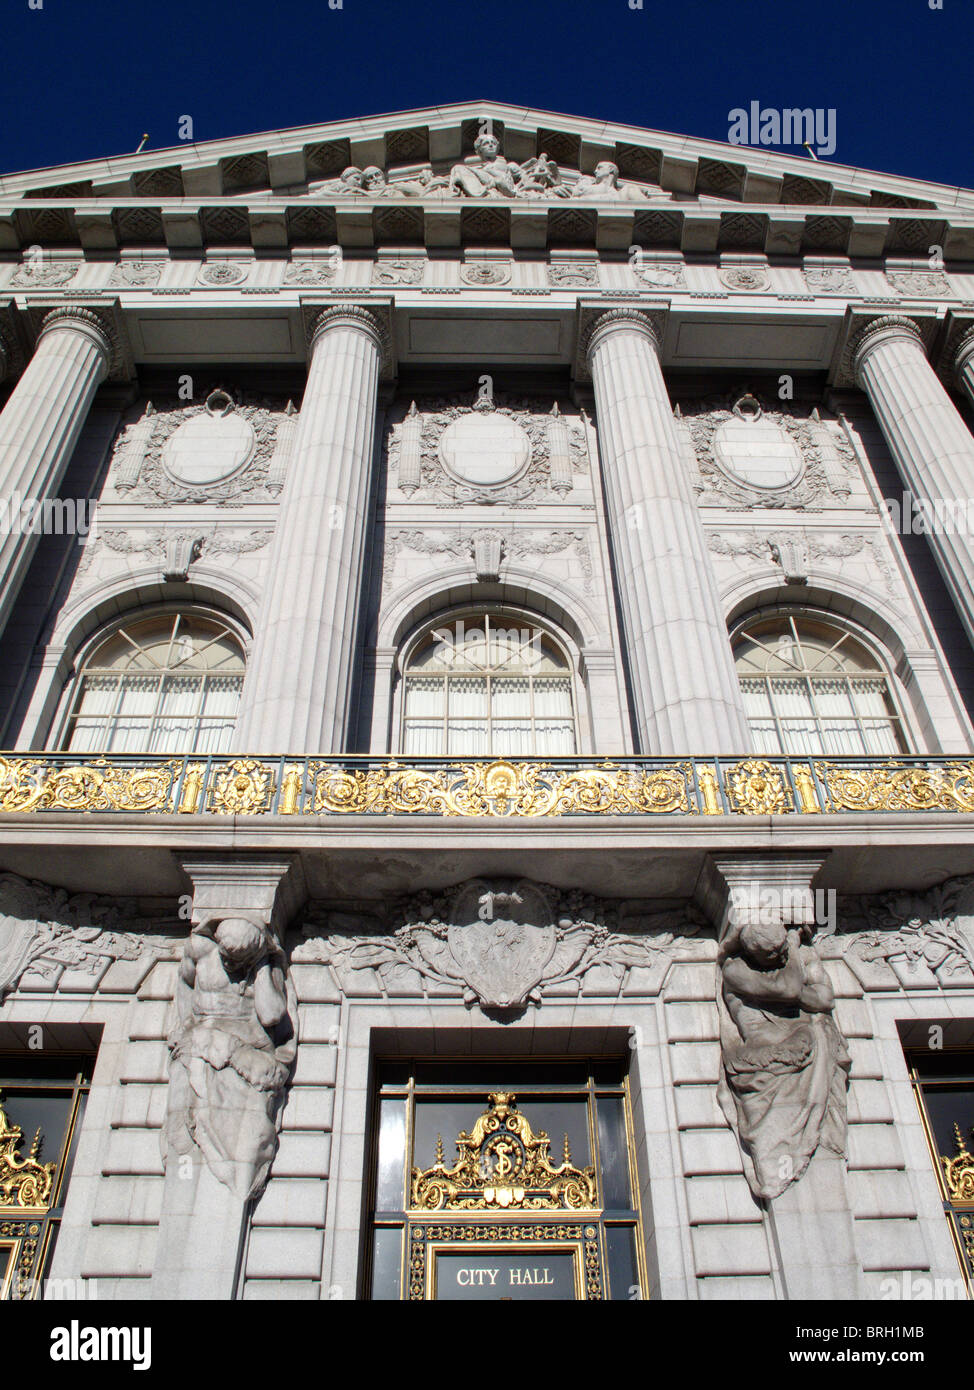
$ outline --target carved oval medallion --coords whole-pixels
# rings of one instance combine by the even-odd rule
[[[174,480],[191,485],[208,485],[224,480],[243,467],[249,459],[255,446],[255,435],[251,424],[241,416],[233,413],[233,401],[222,393],[212,393],[206,404],[206,413],[194,417],[178,427],[166,442],[162,457],[165,470]]]
[[[445,469],[455,480],[482,486],[502,485],[516,478],[526,470],[531,460],[531,443],[527,434],[513,419],[495,412],[462,416],[447,427],[440,439],[439,455]]]
[[[746,397],[736,405],[734,417],[720,425],[713,438],[713,453],[718,466],[735,481],[749,487],[761,489],[779,489],[793,485],[803,473],[804,462],[796,441],[780,424],[764,417],[756,401]]]

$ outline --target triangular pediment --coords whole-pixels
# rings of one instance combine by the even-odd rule
[[[502,156],[513,165],[535,167],[512,192],[492,191],[487,196],[530,201],[673,203],[890,209],[922,209],[964,216],[974,213],[974,192],[775,152],[762,147],[721,143],[482,100],[145,151],[135,154],[7,175],[0,179],[0,201],[126,202],[167,203],[174,199],[255,201],[304,198],[359,202],[407,199],[443,201],[466,196],[450,173],[460,164],[476,165],[475,140],[488,121],[501,143]],[[596,168],[610,163],[618,167],[618,184],[597,181]],[[377,170],[367,188],[347,170]]]

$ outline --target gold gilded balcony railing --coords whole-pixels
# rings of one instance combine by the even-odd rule
[[[768,757],[720,758],[481,758],[271,757],[47,754],[0,754],[0,812],[162,813],[191,815],[406,816],[534,818],[613,816],[775,815],[856,812],[974,812],[974,759],[931,757],[868,758]]]

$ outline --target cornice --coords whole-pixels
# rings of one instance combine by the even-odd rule
[[[814,201],[835,206],[845,199],[864,205],[881,195],[933,202],[939,209],[974,207],[974,193],[968,190],[826,162],[811,170],[806,158],[755,146],[737,145],[485,100],[479,100],[247,135],[199,143],[186,143],[124,156],[11,174],[0,178],[0,194],[29,195],[30,189],[87,181],[117,189],[144,179],[160,168],[183,170],[188,181],[212,179],[207,191],[218,196],[225,192],[224,177],[233,176],[243,158],[258,159],[278,181],[274,186],[300,181],[308,152],[327,144],[366,148],[376,164],[396,137],[417,133],[446,154],[460,145],[465,128],[488,119],[535,154],[540,136],[552,133],[578,143],[585,150],[589,173],[599,158],[610,158],[618,148],[640,150],[660,162],[663,187],[693,193],[701,166],[725,165],[745,188],[749,174],[761,181],[761,202],[775,201],[776,187],[787,178],[814,185]]]

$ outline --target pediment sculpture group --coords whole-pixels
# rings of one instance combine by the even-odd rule
[[[564,180],[558,165],[543,152],[518,164],[503,155],[499,139],[491,132],[482,132],[475,141],[475,155],[453,166],[449,174],[435,175],[430,168],[392,180],[377,166],[348,166],[339,177],[310,184],[310,195],[328,194],[350,198],[468,198],[501,200],[555,198],[583,201],[643,201],[647,198],[669,198],[661,188],[620,180],[618,166],[609,160],[598,163],[592,174]]]

